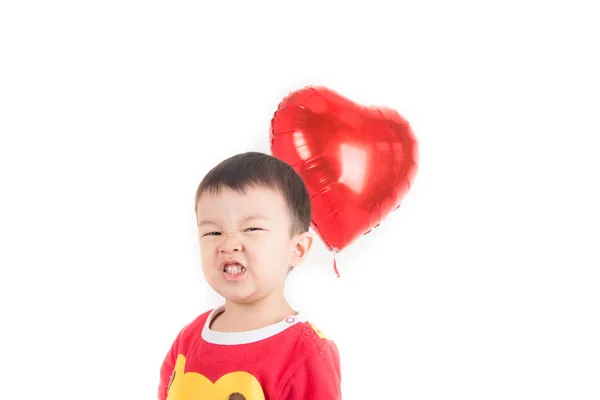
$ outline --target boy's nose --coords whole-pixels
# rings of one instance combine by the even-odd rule
[[[241,242],[239,238],[238,232],[234,232],[224,235],[223,241],[221,245],[220,251],[222,252],[229,253],[236,252],[241,250]]]

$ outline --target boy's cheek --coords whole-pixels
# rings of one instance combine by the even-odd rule
[[[200,253],[204,255],[206,255],[210,254],[215,250],[213,246],[207,243],[202,243],[201,241],[200,246]]]

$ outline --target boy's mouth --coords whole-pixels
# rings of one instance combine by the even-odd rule
[[[246,270],[246,268],[242,265],[238,263],[234,262],[228,262],[223,264],[222,268],[222,272],[224,273],[226,277],[233,278],[242,276]]]

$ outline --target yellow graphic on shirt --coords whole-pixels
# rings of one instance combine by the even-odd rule
[[[167,400],[193,400],[197,399],[224,400],[266,400],[261,386],[257,379],[249,373],[241,371],[232,372],[222,376],[214,383],[201,374],[194,372],[185,372],[186,359],[182,354],[177,357],[175,368],[169,386]]]

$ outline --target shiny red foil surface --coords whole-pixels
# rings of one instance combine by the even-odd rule
[[[417,171],[418,164],[418,144],[409,123],[395,111],[389,108],[365,106],[356,103],[325,87],[307,87],[290,94],[281,102],[271,121],[270,144],[272,155],[290,164],[304,179],[312,200],[312,227],[331,251],[338,252],[375,227],[392,211],[399,207],[402,200],[409,190]]]

